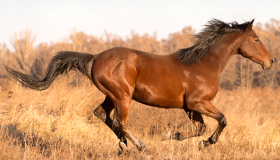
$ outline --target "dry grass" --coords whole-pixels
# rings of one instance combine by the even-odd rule
[[[222,134],[217,144],[198,152],[197,146],[200,140],[208,138],[215,130],[217,122],[210,118],[205,117],[207,128],[206,132],[202,137],[192,138],[182,141],[161,141],[162,136],[169,130],[173,132],[182,131],[191,131],[193,126],[183,111],[174,109],[170,110],[154,108],[140,104],[136,102],[132,103],[128,120],[128,126],[131,131],[147,145],[147,151],[141,154],[133,144],[129,143],[129,151],[118,157],[118,140],[112,132],[107,128],[105,124],[93,116],[93,110],[101,103],[104,98],[103,94],[90,84],[88,80],[83,80],[82,85],[74,87],[68,84],[71,78],[64,77],[59,80],[54,82],[50,89],[42,92],[35,91],[22,87],[18,84],[14,83],[9,90],[1,90],[0,95],[2,101],[0,105],[1,121],[0,159],[144,159],[262,159],[278,159],[280,150],[280,130],[279,107],[280,90],[273,90],[269,88],[249,90],[241,89],[230,91],[221,90],[213,102],[213,104],[223,112],[227,118],[228,125]]]

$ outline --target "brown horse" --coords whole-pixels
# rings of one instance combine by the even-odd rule
[[[142,103],[157,107],[166,108],[176,108],[183,109],[187,113],[191,112],[193,124],[196,126],[196,130],[188,133],[178,133],[173,135],[165,136],[163,140],[171,138],[181,140],[191,137],[200,136],[205,132],[206,127],[201,114],[214,118],[218,121],[218,127],[211,137],[206,141],[203,140],[199,145],[201,148],[206,147],[217,142],[220,134],[227,124],[225,116],[210,102],[218,92],[219,80],[220,74],[232,55],[239,54],[255,62],[261,64],[264,70],[271,68],[273,61],[272,57],[252,29],[253,21],[240,24],[234,22],[230,23],[226,23],[219,20],[212,19],[202,32],[196,35],[197,41],[192,47],[180,50],[174,53],[167,55],[156,55],[132,49],[124,48],[120,47],[107,50],[97,55],[67,51],[61,52],[54,56],[49,65],[44,79],[40,81],[33,80],[30,76],[18,72],[7,67],[7,71],[15,78],[21,82],[26,86],[33,89],[40,90],[47,89],[54,80],[60,74],[66,73],[72,69],[77,69],[93,81],[97,88],[106,95],[104,102],[95,110],[94,114],[108,126],[116,135],[120,140],[120,148],[127,147],[127,139],[131,141],[140,151],[144,149],[145,145],[129,131],[126,125],[126,120],[129,112],[130,104],[132,99]],[[88,73],[87,66],[91,60],[93,63],[91,71],[91,77]],[[115,109],[113,121],[109,115],[113,109]]]

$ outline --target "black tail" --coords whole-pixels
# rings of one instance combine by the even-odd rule
[[[66,73],[73,69],[77,69],[90,79],[91,79],[90,75],[88,73],[87,67],[90,61],[93,60],[97,56],[91,54],[75,52],[67,51],[61,51],[63,52],[58,52],[58,54],[53,57],[51,61],[48,65],[46,73],[46,77],[43,80],[39,81],[33,79],[29,76],[25,74],[16,71],[6,66],[6,70],[16,79],[22,83],[24,85],[30,88],[37,90],[44,90],[48,88],[58,75]]]

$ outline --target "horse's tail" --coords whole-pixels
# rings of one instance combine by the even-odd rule
[[[87,53],[83,53],[67,51],[62,51],[57,54],[53,57],[51,61],[48,65],[45,77],[43,80],[35,80],[29,76],[25,74],[16,71],[6,66],[6,70],[16,79],[24,85],[30,88],[37,90],[44,90],[48,88],[58,75],[62,74],[67,73],[71,70],[77,69],[90,79],[91,79],[91,77],[88,73],[88,71],[87,67],[90,61],[94,60],[96,57],[96,55],[92,55]]]

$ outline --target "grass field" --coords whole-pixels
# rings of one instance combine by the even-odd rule
[[[207,127],[205,134],[202,137],[192,138],[182,141],[171,140],[167,141],[161,141],[162,136],[168,131],[174,132],[181,131],[191,131],[193,126],[187,116],[182,110],[176,109],[161,109],[143,105],[136,102],[132,103],[128,120],[128,126],[131,131],[146,144],[147,152],[140,153],[134,145],[129,142],[128,146],[129,150],[122,155],[118,157],[118,140],[109,128],[93,115],[93,110],[104,100],[104,95],[101,93],[87,80],[82,81],[81,85],[72,86],[67,83],[71,77],[64,76],[54,83],[48,90],[40,92],[27,89],[16,83],[11,86],[9,90],[1,90],[0,95],[2,101],[0,105],[1,123],[0,159],[279,159],[280,155],[280,129],[279,108],[280,90],[273,90],[269,88],[247,90],[241,88],[231,91],[220,90],[213,104],[226,115],[228,124],[217,143],[201,151],[198,150],[198,144],[202,139],[206,139],[213,133],[216,128],[217,122],[210,118],[204,117]]]

